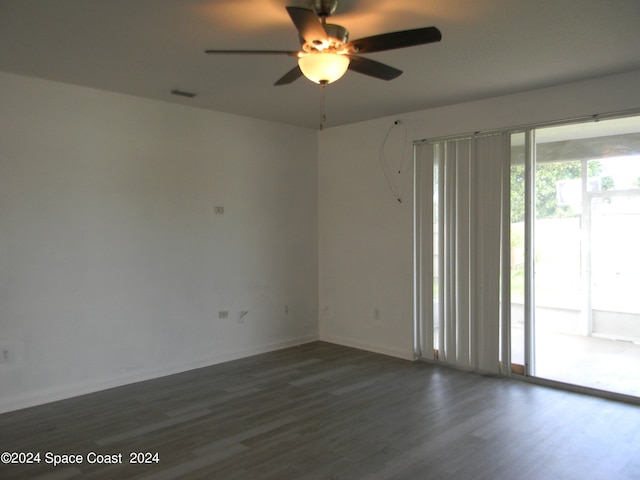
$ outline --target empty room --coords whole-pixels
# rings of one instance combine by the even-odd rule
[[[635,479],[640,478],[640,110],[640,3],[635,0],[339,0],[0,0],[0,479],[39,479]]]

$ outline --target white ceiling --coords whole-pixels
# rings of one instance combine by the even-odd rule
[[[272,84],[295,65],[295,58],[284,56],[213,56],[204,54],[205,49],[250,49],[299,50],[297,33],[286,12],[285,6],[309,7],[307,0],[0,0],[0,70],[63,82],[313,128],[319,126],[321,88],[303,78],[290,85],[276,87]],[[381,33],[437,25],[444,39],[439,43],[366,55],[404,71],[400,77],[388,82],[350,72],[326,89],[326,126],[338,125],[611,74],[640,69],[640,0],[341,0],[331,21],[349,28],[351,40]],[[194,100],[170,95],[172,88],[198,93]]]

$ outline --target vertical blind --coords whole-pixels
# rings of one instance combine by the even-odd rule
[[[430,359],[436,358],[436,343],[438,360],[460,367],[497,374],[500,370],[500,358],[509,369],[508,355],[501,354],[500,347],[508,348],[508,342],[500,340],[501,331],[508,331],[508,310],[501,311],[501,262],[508,249],[508,228],[504,225],[504,213],[509,207],[508,193],[510,137],[508,133],[419,143],[415,145],[415,298],[415,347],[417,356]]]

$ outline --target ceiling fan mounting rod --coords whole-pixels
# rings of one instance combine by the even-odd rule
[[[323,25],[326,22],[326,18],[332,15],[335,11],[337,7],[338,1],[336,0],[311,0],[311,5],[313,9],[319,17],[321,17]]]

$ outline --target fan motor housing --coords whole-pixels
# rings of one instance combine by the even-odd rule
[[[299,37],[303,50],[309,52],[320,50],[332,49],[336,50],[341,48],[344,44],[348,43],[349,33],[345,27],[334,24],[323,24],[324,28],[327,34],[329,41],[329,45],[325,45],[323,41],[318,41],[318,45],[311,43],[305,42],[304,38],[300,35]]]
[[[348,43],[349,32],[346,28],[339,25],[333,24],[325,24],[324,27],[332,43],[340,44],[340,45]]]

